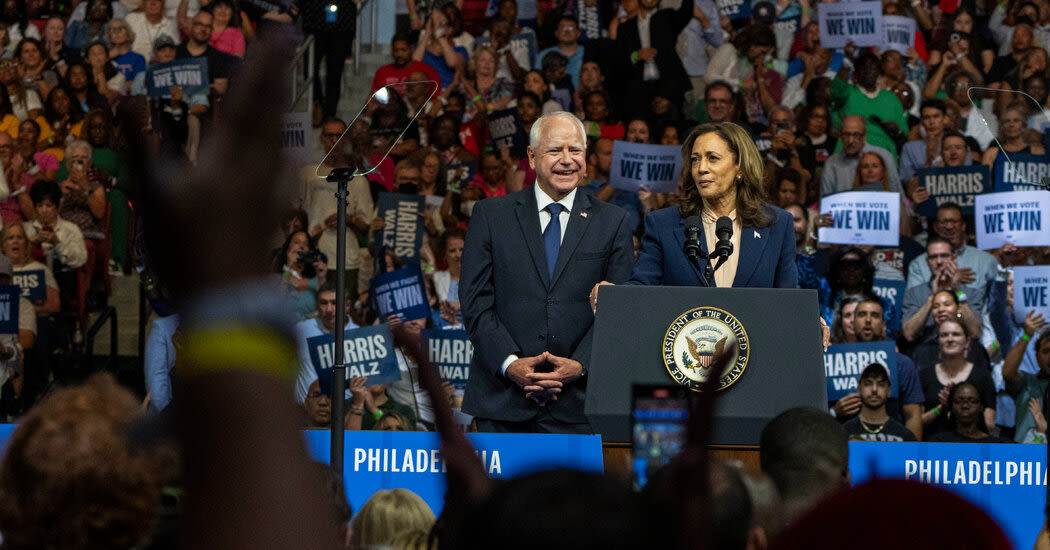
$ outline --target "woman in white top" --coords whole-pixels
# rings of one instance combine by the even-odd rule
[[[32,302],[35,312],[39,315],[45,315],[58,312],[60,308],[60,296],[58,284],[51,270],[43,264],[31,258],[29,243],[24,227],[20,224],[12,224],[4,227],[0,234],[0,246],[3,254],[7,256],[12,262],[17,283],[19,273],[29,273],[39,271],[43,273],[43,281],[35,282],[46,286],[46,299]]]

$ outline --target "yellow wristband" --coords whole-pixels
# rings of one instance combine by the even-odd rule
[[[196,376],[218,372],[238,370],[261,373],[288,380],[294,379],[297,354],[295,347],[286,336],[263,327],[251,327],[231,326],[210,328],[206,330],[192,330],[187,333],[185,347],[178,352],[177,371],[184,376]]]

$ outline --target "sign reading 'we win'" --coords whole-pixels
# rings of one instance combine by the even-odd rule
[[[1022,323],[1029,312],[1033,311],[1037,314],[1041,314],[1046,318],[1050,318],[1050,276],[1050,266],[1021,266],[1014,268],[1013,296],[1014,316],[1017,323]]]
[[[859,47],[874,46],[882,46],[886,39],[883,28],[882,3],[877,1],[868,2],[850,2],[822,4],[818,13],[821,45],[827,48],[842,48],[850,42]]]
[[[976,237],[978,248],[986,250],[998,248],[1007,243],[1011,243],[1017,246],[1050,246],[1050,225],[1046,222],[1050,208],[1050,193],[1043,191],[1015,191],[1011,192],[985,194],[976,197],[975,217],[977,226]]]

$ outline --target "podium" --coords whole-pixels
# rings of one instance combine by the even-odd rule
[[[593,428],[602,436],[603,442],[630,443],[632,390],[634,385],[689,385],[696,388],[713,351],[736,339],[740,352],[720,381],[711,445],[757,446],[764,424],[784,410],[798,406],[827,407],[817,294],[814,290],[680,287],[618,285],[601,288],[594,328],[585,411]]]

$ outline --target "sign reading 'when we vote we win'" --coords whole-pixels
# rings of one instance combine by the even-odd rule
[[[656,193],[673,193],[677,188],[679,178],[682,167],[681,146],[640,144],[615,140],[611,165],[610,184],[613,188],[624,190],[634,193],[643,185],[650,191]]]
[[[818,13],[821,45],[826,48],[842,48],[850,42],[859,47],[876,46],[883,46],[886,38],[883,28],[882,3],[877,1],[851,2],[821,4]]]
[[[19,301],[22,290],[16,285],[0,285],[0,334],[17,334],[19,330]]]
[[[170,97],[170,89],[174,86],[180,86],[184,97],[201,94],[206,96],[209,92],[209,81],[207,60],[203,58],[186,58],[151,66],[147,69],[146,78],[149,97]]]
[[[1009,243],[1019,246],[1050,246],[1050,193],[1043,191],[1015,191],[981,195],[976,197],[975,218],[977,247],[984,250],[995,249]]]
[[[1042,314],[1044,318],[1050,319],[1050,266],[1020,266],[1013,269],[1013,314],[1016,322],[1023,323],[1026,315],[1032,310],[1037,314]]]
[[[831,214],[834,226],[819,228],[819,241],[828,244],[845,244],[887,246],[898,246],[900,234],[900,197],[898,193],[886,192],[868,192],[845,192],[827,196],[821,199],[821,214]]]

